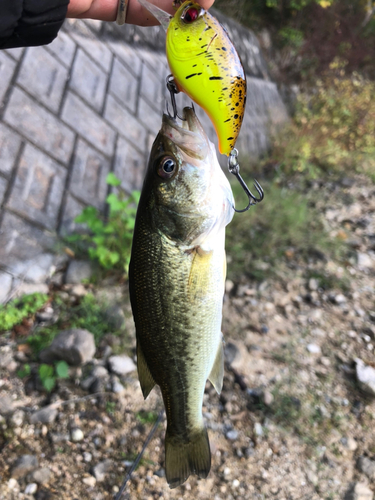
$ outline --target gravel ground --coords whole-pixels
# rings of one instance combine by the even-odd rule
[[[181,487],[170,491],[164,476],[164,423],[159,426],[127,488],[124,499],[183,499],[372,500],[375,489],[375,358],[375,307],[374,303],[375,247],[375,189],[366,179],[357,178],[326,186],[328,202],[321,202],[321,212],[332,236],[344,239],[351,250],[344,265],[319,257],[305,264],[291,254],[286,264],[281,264],[276,278],[257,283],[243,279],[239,282],[227,281],[224,305],[223,333],[226,341],[226,367],[223,390],[220,398],[207,383],[203,410],[209,433],[212,451],[212,469],[206,481],[192,477]],[[0,340],[0,498],[5,500],[22,499],[114,499],[134,458],[141,448],[162,405],[158,389],[144,402],[133,363],[132,349],[123,352],[111,335],[105,337],[94,357],[85,364],[70,368],[70,378],[59,381],[55,390],[48,395],[32,377],[21,379],[15,373],[31,359],[18,346],[22,342],[18,336],[4,334]],[[96,287],[95,293],[110,296],[114,307],[120,304],[130,346],[136,346],[126,286]],[[75,301],[87,291],[80,285],[62,285],[53,294],[69,294]],[[330,286],[322,286],[321,276],[329,277]]]

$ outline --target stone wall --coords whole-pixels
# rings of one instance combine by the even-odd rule
[[[57,39],[48,46],[0,51],[0,302],[9,299],[12,290],[28,287],[32,290],[32,283],[44,282],[62,260],[58,239],[75,229],[74,218],[87,204],[103,209],[108,191],[105,181],[107,173],[113,171],[121,180],[125,191],[140,189],[150,148],[159,129],[166,96],[165,81],[168,71],[164,50],[164,34],[160,28],[119,27],[115,24],[93,21],[67,20]],[[288,116],[275,84],[271,82],[255,36],[236,23],[222,18],[242,58],[248,78],[248,103],[244,122],[238,143],[241,153],[255,158],[268,147],[268,128],[270,123],[284,123]],[[215,140],[214,128],[201,109],[198,113],[211,138]],[[178,106],[190,103],[179,94]]]

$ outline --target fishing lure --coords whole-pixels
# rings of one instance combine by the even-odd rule
[[[229,156],[233,149],[240,131],[245,109],[246,99],[246,78],[241,61],[226,31],[216,18],[211,15],[198,4],[189,0],[185,1],[172,16],[145,0],[138,1],[153,14],[167,31],[166,44],[166,51],[168,62],[178,90],[184,92],[195,102],[205,110],[214,125],[218,138],[220,153]]]

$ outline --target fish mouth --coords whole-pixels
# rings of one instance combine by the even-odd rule
[[[185,107],[183,110],[183,117],[180,123],[174,118],[166,114],[163,115],[163,118],[161,132],[163,135],[191,157],[202,159],[206,157],[209,149],[209,140],[197,116],[193,107]]]

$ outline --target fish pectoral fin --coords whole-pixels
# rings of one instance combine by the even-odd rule
[[[155,382],[153,378],[149,369],[146,361],[141,347],[139,341],[137,341],[137,363],[138,375],[144,399],[146,399],[151,391],[155,385]]]
[[[170,488],[175,488],[184,483],[191,474],[195,474],[202,478],[206,478],[210,470],[211,464],[211,454],[207,431],[205,427],[197,430],[186,438],[182,440],[177,436],[172,435],[167,427],[165,442],[165,462],[166,478]]]
[[[208,378],[214,387],[218,394],[220,394],[222,389],[223,384],[224,368],[224,355],[223,344],[224,343],[220,342],[216,355],[216,357],[212,368],[210,374]]]

